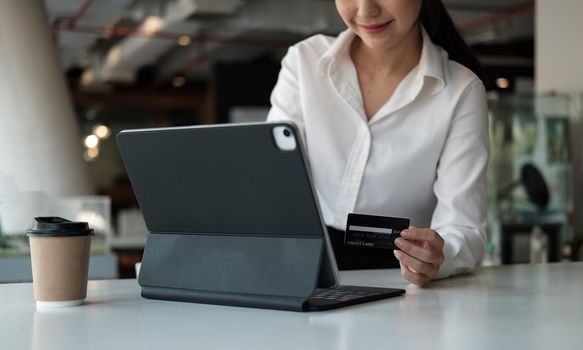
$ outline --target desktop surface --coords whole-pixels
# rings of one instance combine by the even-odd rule
[[[397,348],[418,349],[547,349],[557,347],[564,349],[580,348],[583,341],[583,263],[536,264],[481,268],[474,274],[433,282],[429,288],[421,288],[405,283],[398,270],[345,271],[341,273],[342,284],[382,286],[407,289],[407,294],[403,296],[329,311],[306,313],[151,300],[140,297],[140,288],[135,280],[89,281],[87,305],[72,308],[42,311],[35,308],[32,284],[0,284],[0,343],[3,349],[156,349],[179,348],[218,349],[377,349]]]

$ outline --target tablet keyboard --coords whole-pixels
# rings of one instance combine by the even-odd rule
[[[320,288],[316,289],[309,299],[306,306],[306,310],[310,311],[325,310],[377,300],[389,298],[403,294],[405,291],[401,289],[396,289],[358,286],[339,286],[335,288]]]
[[[380,293],[373,292],[359,291],[348,290],[344,289],[333,288],[331,289],[316,289],[316,292],[312,295],[310,299],[320,299],[329,300],[346,301],[366,297],[370,296],[379,295]]]

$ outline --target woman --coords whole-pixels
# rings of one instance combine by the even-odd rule
[[[336,38],[316,35],[291,47],[283,60],[280,75],[271,97],[272,107],[268,116],[269,121],[292,121],[298,126],[305,144],[322,213],[329,230],[339,268],[400,267],[402,276],[411,283],[423,286],[432,280],[471,271],[481,261],[485,243],[485,180],[488,155],[488,122],[485,89],[480,77],[479,65],[455,28],[440,0],[336,0],[337,9],[348,28]],[[413,226],[403,231],[396,243],[400,250],[389,251],[344,247],[341,241],[349,212],[410,218]]]

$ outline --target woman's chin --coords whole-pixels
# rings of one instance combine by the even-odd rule
[[[361,36],[360,36],[362,43],[368,48],[374,50],[385,50],[390,48],[395,45],[394,44],[394,40],[390,40],[378,38],[369,38]]]

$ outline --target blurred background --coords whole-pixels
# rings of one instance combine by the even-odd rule
[[[57,215],[90,222],[98,234],[92,245],[90,278],[135,278],[134,264],[141,259],[147,231],[115,144],[115,136],[121,129],[257,121],[265,120],[269,107],[269,98],[280,68],[280,62],[290,45],[319,32],[334,36],[345,29],[332,0],[23,0],[0,2],[0,196],[0,282],[31,281],[26,234],[35,215]],[[491,155],[488,177],[488,242],[484,265],[582,260],[583,210],[581,135],[583,112],[583,24],[579,17],[583,10],[583,0],[447,0],[443,1],[459,29],[485,68],[490,109]]]

